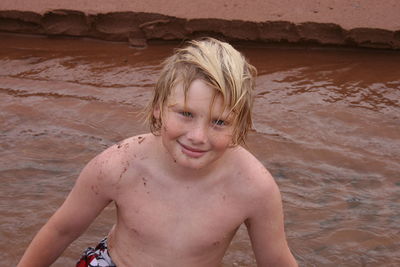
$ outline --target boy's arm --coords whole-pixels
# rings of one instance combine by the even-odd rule
[[[104,179],[101,175],[99,164],[99,156],[90,162],[83,170],[65,201],[62,205],[41,229],[34,238],[24,254],[17,267],[38,266],[50,266],[73,240],[81,235],[102,210],[106,206],[111,202]]]
[[[298,266],[288,246],[284,230],[284,226],[282,205],[281,196],[278,187],[272,177],[268,173],[268,182],[259,187],[258,193],[259,197],[255,202],[252,209],[251,208],[252,213],[245,223],[247,227],[255,256],[258,266],[267,267],[273,266],[280,267],[293,267]]]

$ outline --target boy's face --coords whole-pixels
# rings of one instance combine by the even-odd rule
[[[221,157],[226,150],[232,143],[232,137],[234,128],[233,123],[233,119],[224,108],[222,96],[215,94],[215,90],[207,85],[204,81],[197,79],[189,87],[185,104],[185,95],[182,85],[178,85],[173,89],[164,106],[162,121],[161,136],[163,144],[169,154],[179,165],[190,168],[197,169],[206,167]],[[155,118],[160,118],[160,112],[158,109],[154,111]]]

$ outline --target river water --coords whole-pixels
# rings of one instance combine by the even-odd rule
[[[400,266],[400,52],[385,51],[309,48],[260,47],[240,46],[239,48],[259,70],[254,111],[254,128],[249,136],[247,146],[272,173],[280,187],[282,193],[288,242],[300,266]],[[129,136],[147,132],[140,116],[158,75],[160,61],[173,52],[174,44],[154,44],[143,50],[130,49],[126,44],[84,40],[0,35],[0,249],[2,266],[14,266],[33,236],[63,201],[83,166],[95,155],[109,146]],[[85,247],[95,245],[109,230],[115,218],[115,209],[111,204],[96,220],[87,232],[74,242],[53,266],[73,266]],[[256,266],[245,228],[241,226],[224,259],[223,266]]]

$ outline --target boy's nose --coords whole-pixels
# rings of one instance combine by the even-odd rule
[[[207,138],[207,127],[202,125],[194,125],[189,129],[187,137],[193,144],[198,144],[205,143]]]

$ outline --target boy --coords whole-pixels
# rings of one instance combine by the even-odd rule
[[[148,119],[152,133],[129,138],[109,148],[89,162],[81,173],[67,199],[35,237],[25,253],[18,266],[49,266],[73,240],[82,234],[103,208],[113,201],[117,208],[117,222],[108,235],[96,248],[86,250],[77,266],[129,266],[206,267],[219,266],[226,250],[238,227],[244,222],[247,226],[258,266],[298,266],[287,245],[284,231],[282,205],[278,187],[264,166],[240,145],[251,125],[252,92],[254,84],[255,69],[247,63],[243,56],[230,45],[210,38],[199,41],[194,41],[166,60],[156,87],[153,99],[148,108]]]

